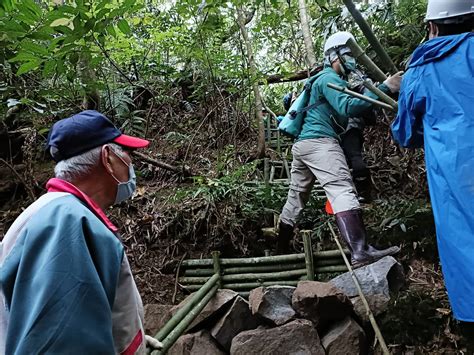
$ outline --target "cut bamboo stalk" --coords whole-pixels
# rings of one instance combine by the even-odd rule
[[[193,308],[197,304],[200,302],[217,283],[221,275],[215,274],[209,278],[205,278],[206,280],[204,284],[200,290],[196,292],[188,302],[175,314],[155,336],[156,340],[162,341],[185,317]]]
[[[244,298],[247,299],[249,298],[250,291],[242,291],[237,293],[239,294],[239,295]]]
[[[241,282],[257,280],[281,280],[294,278],[299,276],[306,275],[307,273],[306,269],[298,269],[300,270],[283,271],[279,272],[261,273],[232,274],[228,275],[223,275],[222,278],[224,284],[228,283],[231,281],[241,281]],[[329,266],[316,267],[314,270],[315,274],[326,273],[332,273],[343,272],[347,271],[347,267],[344,265],[333,265]],[[178,279],[180,284],[188,285],[195,284],[193,285],[203,284],[207,279],[207,277],[182,277]]]
[[[370,81],[366,80],[362,83],[366,88],[375,94],[380,98],[380,100],[388,104],[393,107],[393,108],[396,112],[398,109],[398,103],[388,95],[374,85],[370,82]]]
[[[302,280],[280,281],[276,280],[274,281],[257,282],[239,283],[225,284],[222,286],[226,289],[235,290],[249,290],[263,286],[272,286],[276,285],[283,286],[295,286]],[[306,276],[302,279],[306,280]]]
[[[214,285],[200,300],[185,316],[169,333],[162,341],[163,346],[161,350],[152,352],[152,354],[162,355],[166,354],[169,349],[184,332],[187,328],[202,310],[208,303],[210,299],[214,296],[218,289],[218,285]]]
[[[332,227],[331,223],[328,223],[331,233],[341,253],[345,263],[349,271],[355,285],[358,291],[360,297],[366,310],[370,322],[374,330],[376,336],[380,344],[382,351],[385,355],[390,355],[390,353],[384,339],[382,334],[368,303],[362,290],[359,282],[355,273],[354,272],[348,259],[344,253],[341,245],[337,236]]]
[[[362,64],[372,73],[375,80],[381,82],[382,82],[388,78],[383,71],[370,59],[359,45],[358,45],[352,38],[348,40],[347,45],[351,50],[352,54],[357,61]]]
[[[291,270],[302,269],[306,267],[305,263],[291,263],[287,264],[272,264],[266,265],[244,266],[240,266],[225,268],[222,269],[222,274],[228,275],[231,274],[240,274],[262,272],[266,272],[287,271]],[[184,276],[212,276],[214,273],[214,269],[200,268],[194,269],[186,269],[184,272]],[[313,264],[315,267],[330,266],[344,265],[344,262],[342,258],[338,259],[333,258],[331,259],[324,259],[315,261]]]
[[[290,280],[280,281],[277,280],[261,282],[253,282],[231,283],[224,283],[222,289],[238,290],[250,290],[262,286],[271,286],[275,285],[286,286],[296,286],[298,282],[308,279],[304,276],[298,279],[294,280]],[[185,285],[185,289],[189,291],[193,291],[197,290],[203,286],[200,284],[196,284],[192,285]]]
[[[305,256],[305,260],[307,275],[307,279],[314,282],[315,276],[313,261],[313,255],[311,243],[311,239],[309,231],[304,231],[303,234],[303,239]]]
[[[359,11],[355,6],[352,0],[343,0],[344,3],[356,22],[371,45],[377,54],[384,66],[388,70],[394,74],[398,71],[398,70],[391,59],[386,52],[373,32],[370,26]]]
[[[291,270],[302,269],[305,267],[305,263],[291,263],[287,264],[277,264],[263,265],[247,266],[237,267],[225,268],[224,271],[225,275],[234,274],[240,274],[260,272],[288,271]]]
[[[226,275],[222,276],[223,283],[227,283],[231,281],[242,281],[247,280],[245,281],[258,280],[277,280],[284,279],[301,276],[306,274],[306,269],[298,269],[300,270],[283,271],[279,272],[261,273],[234,274],[230,275]]]
[[[214,273],[220,276],[221,275],[221,271],[219,258],[220,252],[218,251],[212,251],[211,254],[212,254],[213,262],[213,267]],[[218,287],[221,288],[222,288],[222,278],[220,277],[217,283]]]
[[[220,258],[220,266],[240,266],[247,265],[266,264],[290,262],[303,261],[305,257],[303,253],[298,254],[280,255],[274,256],[262,257],[240,258]],[[213,267],[213,259],[189,259],[183,261],[182,266],[185,267]],[[337,250],[330,250],[326,251],[314,252],[314,258],[319,259],[325,259],[339,257],[341,253]],[[349,255],[349,251],[346,248],[345,253]]]
[[[393,107],[386,103],[372,98],[356,92],[348,89],[344,87],[339,86],[332,83],[328,83],[327,86],[332,89],[339,91],[366,101],[384,108],[392,111],[396,111]]]

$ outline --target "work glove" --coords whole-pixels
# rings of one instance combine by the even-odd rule
[[[400,89],[401,82],[403,73],[405,73],[402,71],[400,71],[393,75],[388,77],[383,83],[389,88],[392,93],[398,93]]]
[[[158,350],[162,349],[163,345],[161,342],[151,336],[145,334],[146,348],[153,351],[154,350]],[[151,351],[148,352],[151,353]]]

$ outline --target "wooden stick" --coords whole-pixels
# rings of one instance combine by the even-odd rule
[[[192,174],[184,167],[177,167],[163,162],[152,158],[144,154],[134,150],[133,155],[134,155],[138,157],[144,161],[163,169],[167,170],[184,175],[185,176],[189,176]]]
[[[390,353],[380,330],[377,324],[373,314],[367,301],[363,293],[359,282],[351,266],[351,265],[343,251],[342,247],[337,236],[332,227],[331,223],[328,223],[330,230],[337,245],[341,253],[352,278],[360,296],[376,336],[379,342],[383,352],[386,355],[390,355]]]
[[[332,83],[328,83],[327,86],[332,89],[339,91],[358,98],[379,106],[389,110],[394,111],[394,108],[386,103],[372,98],[343,87],[336,85]]]

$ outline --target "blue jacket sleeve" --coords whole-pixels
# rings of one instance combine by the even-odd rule
[[[124,252],[120,242],[113,240],[113,234],[94,217],[73,210],[70,206],[63,204],[52,207],[46,207],[23,230],[18,240],[23,242],[12,251],[22,255],[10,258],[18,261],[15,277],[8,281],[4,288],[13,291],[7,295],[10,317],[7,332],[6,353],[11,354],[67,353],[72,354],[115,354],[112,332],[112,310],[120,267]]]
[[[403,147],[419,148],[423,146],[423,116],[425,112],[425,106],[426,102],[423,88],[414,77],[414,69],[407,72],[403,77],[401,87],[398,104],[398,111],[397,116],[391,126],[394,139]]]
[[[343,93],[328,87],[327,84],[332,83],[342,87],[348,87],[348,82],[344,80],[335,73],[329,73],[322,77],[320,89],[325,98],[340,117],[346,119],[350,117],[356,117],[373,107],[373,104],[345,93]],[[383,84],[379,85],[379,89],[387,93],[389,89]],[[371,92],[367,93],[364,93],[365,95],[375,99],[379,98]]]

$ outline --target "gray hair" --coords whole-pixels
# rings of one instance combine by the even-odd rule
[[[87,177],[92,172],[94,168],[100,164],[102,146],[99,146],[76,156],[63,160],[59,161],[54,168],[55,177],[70,182]],[[121,146],[114,143],[109,143],[109,145],[116,154],[123,158],[124,156],[124,151]]]

